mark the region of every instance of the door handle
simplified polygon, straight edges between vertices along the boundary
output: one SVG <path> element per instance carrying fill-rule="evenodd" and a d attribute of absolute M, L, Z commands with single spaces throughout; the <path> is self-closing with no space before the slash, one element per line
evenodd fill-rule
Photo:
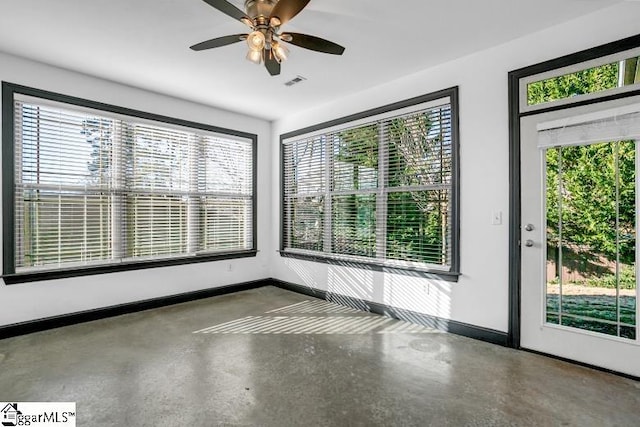
<path fill-rule="evenodd" d="M 533 247 L 534 245 L 534 241 L 530 239 L 529 239 L 525 241 L 525 246 L 528 247 Z"/>

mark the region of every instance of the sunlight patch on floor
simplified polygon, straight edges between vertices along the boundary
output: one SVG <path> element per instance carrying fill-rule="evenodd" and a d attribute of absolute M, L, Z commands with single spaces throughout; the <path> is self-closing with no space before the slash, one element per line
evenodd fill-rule
<path fill-rule="evenodd" d="M 249 316 L 198 330 L 192 333 L 197 334 L 338 334 L 389 334 L 412 333 L 434 333 L 433 329 L 419 325 L 374 315 L 325 301 L 314 301 L 309 300 L 268 311 L 263 316 Z"/>

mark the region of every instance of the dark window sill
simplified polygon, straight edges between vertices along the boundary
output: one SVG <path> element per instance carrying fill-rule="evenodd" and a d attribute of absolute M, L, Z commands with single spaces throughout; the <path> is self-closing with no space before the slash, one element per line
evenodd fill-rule
<path fill-rule="evenodd" d="M 281 250 L 279 252 L 282 257 L 299 259 L 309 261 L 362 269 L 424 278 L 428 278 L 453 282 L 457 282 L 462 273 L 430 269 L 425 269 L 410 267 L 388 265 L 374 261 L 370 262 L 361 261 L 343 260 L 331 257 L 313 254 L 306 254 Z"/>
<path fill-rule="evenodd" d="M 174 266 L 198 263 L 242 258 L 255 257 L 258 250 L 242 251 L 203 255 L 147 261 L 135 261 L 96 266 L 26 272 L 22 273 L 5 274 L 1 277 L 7 285 L 38 281 L 51 280 L 83 276 L 95 275 L 160 267 Z"/>

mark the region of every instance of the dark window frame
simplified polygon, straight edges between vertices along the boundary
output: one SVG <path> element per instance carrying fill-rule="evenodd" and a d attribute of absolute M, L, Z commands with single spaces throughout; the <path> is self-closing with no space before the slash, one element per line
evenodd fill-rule
<path fill-rule="evenodd" d="M 117 272 L 233 259 L 253 257 L 257 256 L 257 196 L 257 135 L 251 133 L 194 122 L 80 98 L 2 81 L 2 159 L 3 249 L 3 278 L 6 284 L 11 284 Z M 251 141 L 253 151 L 252 162 L 252 180 L 253 184 L 252 205 L 252 246 L 250 250 L 233 251 L 210 254 L 181 256 L 164 259 L 143 260 L 101 265 L 76 267 L 18 273 L 15 272 L 15 215 L 14 118 L 14 102 L 16 93 L 52 101 L 153 121 L 244 138 Z"/>
<path fill-rule="evenodd" d="M 310 261 L 406 275 L 457 282 L 460 275 L 460 144 L 459 119 L 459 86 L 449 88 L 404 100 L 307 127 L 280 135 L 280 235 L 279 252 L 282 257 L 293 258 Z M 451 265 L 448 271 L 439 269 L 392 266 L 375 260 L 363 261 L 341 260 L 339 255 L 331 256 L 326 256 L 318 254 L 303 254 L 286 251 L 284 246 L 285 220 L 285 170 L 284 144 L 285 140 L 298 136 L 382 114 L 447 97 L 450 99 L 451 111 L 451 133 L 452 149 L 451 158 L 452 164 L 451 181 Z"/>
<path fill-rule="evenodd" d="M 640 34 L 633 36 L 580 51 L 514 70 L 508 73 L 508 98 L 509 164 L 509 263 L 508 281 L 509 285 L 508 346 L 514 348 L 520 348 L 521 307 L 521 207 L 520 180 L 521 174 L 520 155 L 520 119 L 527 116 L 540 114 L 548 112 L 640 95 L 640 89 L 634 89 L 624 92 L 613 94 L 604 93 L 601 97 L 580 100 L 574 103 L 566 104 L 561 103 L 557 104 L 550 103 L 545 107 L 525 112 L 521 111 L 520 82 L 524 78 L 622 52 L 640 47 Z"/>

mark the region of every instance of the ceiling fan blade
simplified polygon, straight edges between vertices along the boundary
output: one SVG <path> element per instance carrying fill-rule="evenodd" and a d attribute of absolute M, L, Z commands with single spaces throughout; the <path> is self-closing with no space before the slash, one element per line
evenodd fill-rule
<path fill-rule="evenodd" d="M 202 0 L 211 6 L 233 18 L 243 21 L 243 18 L 248 19 L 246 13 L 242 11 L 232 4 L 225 0 Z"/>
<path fill-rule="evenodd" d="M 338 55 L 342 55 L 345 50 L 345 48 L 335 43 L 318 37 L 305 34 L 295 33 L 283 33 L 282 36 L 283 40 L 295 45 L 308 49 L 323 53 Z"/>
<path fill-rule="evenodd" d="M 275 59 L 271 53 L 266 53 L 265 56 L 264 60 L 265 66 L 271 76 L 275 76 L 280 74 L 281 70 L 281 64 Z"/>
<path fill-rule="evenodd" d="M 189 48 L 195 51 L 200 51 L 208 49 L 220 47 L 239 42 L 246 38 L 246 34 L 235 34 L 222 37 L 212 39 L 194 45 Z"/>
<path fill-rule="evenodd" d="M 280 25 L 282 25 L 297 15 L 300 11 L 306 7 L 310 0 L 280 0 L 273 9 L 271 13 L 271 17 L 277 17 L 280 21 Z"/>

